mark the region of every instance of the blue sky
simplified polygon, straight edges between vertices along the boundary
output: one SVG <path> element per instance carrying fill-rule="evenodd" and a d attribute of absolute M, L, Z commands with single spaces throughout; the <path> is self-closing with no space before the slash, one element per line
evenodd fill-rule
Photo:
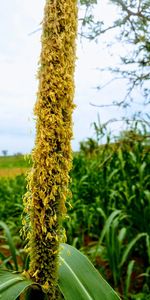
<path fill-rule="evenodd" d="M 38 58 L 40 54 L 40 38 L 41 32 L 40 30 L 33 34 L 29 34 L 40 27 L 40 22 L 42 21 L 43 9 L 45 0 L 6 0 L 1 3 L 0 20 L 0 34 L 1 38 L 0 47 L 0 137 L 0 152 L 6 148 L 9 154 L 20 152 L 25 153 L 29 153 L 34 145 L 34 117 L 32 113 L 34 104 L 36 100 L 36 95 L 38 83 L 36 79 L 36 74 L 38 66 Z M 105 41 L 101 39 L 98 44 L 92 43 L 87 41 L 77 42 L 77 57 L 75 79 L 76 85 L 75 102 L 77 105 L 73 116 L 74 124 L 74 138 L 72 142 L 73 149 L 77 150 L 79 146 L 79 141 L 84 140 L 88 137 L 93 136 L 94 132 L 93 127 L 90 125 L 97 120 L 97 115 L 99 112 L 101 121 L 104 122 L 111 118 L 118 116 L 122 113 L 120 109 L 101 109 L 91 106 L 90 102 L 96 104 L 109 103 L 116 98 L 121 98 L 123 87 L 120 82 L 120 87 L 118 90 L 118 83 L 109 86 L 106 90 L 104 89 L 99 93 L 94 87 L 100 83 L 100 81 L 105 82 L 112 77 L 108 74 L 103 75 L 96 68 L 112 64 L 113 58 L 103 45 Z M 98 5 L 95 12 L 97 16 L 104 17 L 107 23 L 113 19 L 115 12 L 112 7 L 107 5 L 107 1 L 104 0 L 102 6 Z M 115 130 L 118 125 L 113 125 Z"/>

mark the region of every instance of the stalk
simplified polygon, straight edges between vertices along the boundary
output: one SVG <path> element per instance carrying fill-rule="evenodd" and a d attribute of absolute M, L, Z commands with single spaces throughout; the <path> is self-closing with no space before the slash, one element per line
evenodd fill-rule
<path fill-rule="evenodd" d="M 71 148 L 72 130 L 72 114 L 74 107 L 73 101 L 74 93 L 75 42 L 77 31 L 77 0 L 47 0 L 44 11 L 44 17 L 42 25 L 43 29 L 42 34 L 42 47 L 40 59 L 40 66 L 38 74 L 39 84 L 37 99 L 34 110 L 36 118 L 36 135 L 35 146 L 32 152 L 33 167 L 28 177 L 28 191 L 24 198 L 24 211 L 29 217 L 28 231 L 27 236 L 30 259 L 29 275 L 47 291 L 50 299 L 56 299 L 57 290 L 59 245 L 62 239 L 63 232 L 61 224 L 66 213 L 65 202 L 68 193 L 69 173 L 72 163 L 72 152 Z M 24 229 L 27 225 L 24 218 Z"/>

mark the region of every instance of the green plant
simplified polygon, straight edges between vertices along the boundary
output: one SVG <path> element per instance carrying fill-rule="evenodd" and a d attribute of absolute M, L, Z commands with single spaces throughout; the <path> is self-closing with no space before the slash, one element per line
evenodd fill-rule
<path fill-rule="evenodd" d="M 115 211 L 111 213 L 109 217 L 106 219 L 105 224 L 101 233 L 100 238 L 97 244 L 95 253 L 93 253 L 95 259 L 97 256 L 99 247 L 104 244 L 106 248 L 105 260 L 109 262 L 110 269 L 112 274 L 113 281 L 113 285 L 116 287 L 120 286 L 125 299 L 128 299 L 128 293 L 132 279 L 132 275 L 133 269 L 135 262 L 134 260 L 129 260 L 131 256 L 131 252 L 133 252 L 137 243 L 144 237 L 146 241 L 149 235 L 146 233 L 140 233 L 130 240 L 129 238 L 129 233 L 128 233 L 130 229 L 127 227 L 122 227 L 122 221 L 128 217 L 119 210 L 115 210 Z M 149 245 L 147 245 L 147 251 L 149 251 Z"/>
<path fill-rule="evenodd" d="M 31 167 L 31 159 L 30 155 L 26 156 L 19 154 L 14 154 L 16 155 L 8 156 L 0 156 L 0 169 L 10 169 L 17 168 L 21 169 L 24 168 L 22 169 L 26 168 L 24 169 Z"/>
<path fill-rule="evenodd" d="M 86 234 L 91 234 L 98 237 L 99 236 L 99 232 L 104 224 L 104 219 L 97 209 L 102 209 L 106 215 L 108 217 L 112 210 L 118 209 L 127 214 L 129 223 L 132 228 L 130 234 L 134 236 L 140 232 L 146 232 L 150 235 L 150 229 L 148 220 L 150 211 L 149 191 L 150 187 L 149 180 L 150 156 L 149 147 L 146 143 L 146 139 L 143 135 L 133 134 L 133 138 L 128 138 L 111 143 L 109 142 L 104 145 L 100 145 L 96 152 L 92 155 L 89 155 L 82 150 L 74 155 L 73 165 L 73 169 L 71 172 L 72 182 L 71 187 L 73 198 L 71 202 L 72 207 L 69 211 L 71 216 L 75 214 L 78 220 L 78 228 L 84 228 Z M 82 210 L 86 211 L 88 217 L 84 218 L 84 214 Z M 71 228 L 71 220 L 69 226 L 67 221 L 65 226 Z M 88 220 L 93 218 L 89 227 Z M 96 226 L 92 226 L 93 223 Z"/>
<path fill-rule="evenodd" d="M 60 256 L 60 261 L 59 274 L 58 285 L 61 292 L 66 300 L 74 300 L 79 299 L 88 300 L 93 299 L 98 300 L 101 298 L 105 300 L 111 299 L 116 300 L 120 298 L 117 295 L 104 279 L 100 275 L 94 268 L 88 259 L 76 249 L 66 244 L 61 245 L 62 248 Z M 0 269 L 0 276 L 1 280 L 0 285 L 0 295 L 3 300 L 7 299 L 12 300 L 16 299 L 20 294 L 24 293 L 26 298 L 25 299 L 43 299 L 48 299 L 46 294 L 43 288 L 38 284 L 27 278 L 21 274 Z"/>
<path fill-rule="evenodd" d="M 13 178 L 0 178 L 0 220 L 4 220 L 3 221 L 8 223 L 12 222 L 16 223 L 16 228 L 17 226 L 20 230 L 21 224 L 21 215 L 23 208 L 22 198 L 24 194 L 26 191 L 26 180 L 24 175 L 19 175 Z"/>
<path fill-rule="evenodd" d="M 70 300 L 82 299 L 85 300 L 93 299 L 97 300 L 101 297 L 105 300 L 115 299 L 114 300 L 120 299 L 117 295 L 113 290 L 107 283 L 100 275 L 93 266 L 87 258 L 73 247 L 66 244 L 60 244 L 59 267 L 59 275 L 58 284 L 59 288 L 65 299 Z M 8 227 L 4 222 L 0 222 L 0 225 L 3 229 L 5 233 L 7 240 L 8 247 L 10 254 L 6 261 L 5 257 L 0 254 L 0 256 L 3 261 L 0 267 L 0 296 L 4 300 L 8 299 L 11 300 L 15 300 L 21 294 L 23 294 L 26 300 L 31 299 L 48 299 L 46 291 L 41 285 L 37 284 L 29 278 L 27 278 L 27 273 L 29 266 L 28 256 L 23 264 L 21 253 L 19 253 L 15 247 L 10 231 Z M 9 271 L 2 268 L 5 266 L 9 267 Z M 25 270 L 22 274 L 17 270 Z"/>
<path fill-rule="evenodd" d="M 0 266 L 1 268 L 5 268 L 18 272 L 18 271 L 21 272 L 24 270 L 28 270 L 29 264 L 29 256 L 24 249 L 17 246 L 16 245 L 14 241 L 16 237 L 17 238 L 17 242 L 19 237 L 17 236 L 12 235 L 10 230 L 6 223 L 5 223 L 2 221 L 0 221 L 0 230 L 2 229 L 4 233 L 0 236 L 1 240 L 0 253 L 0 259 L 1 263 Z"/>

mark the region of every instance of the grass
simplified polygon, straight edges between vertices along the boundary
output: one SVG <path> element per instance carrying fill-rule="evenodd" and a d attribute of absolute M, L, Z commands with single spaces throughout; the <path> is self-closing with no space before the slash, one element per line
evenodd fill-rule
<path fill-rule="evenodd" d="M 21 167 L 25 168 L 29 167 L 31 163 L 30 160 L 30 155 L 27 156 L 23 155 L 14 155 L 12 156 L 0 156 L 0 169 L 17 168 L 23 168 Z"/>

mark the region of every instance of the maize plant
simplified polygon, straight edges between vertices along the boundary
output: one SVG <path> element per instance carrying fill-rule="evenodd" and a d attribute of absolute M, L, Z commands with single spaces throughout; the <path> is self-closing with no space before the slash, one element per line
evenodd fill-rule
<path fill-rule="evenodd" d="M 73 101 L 74 91 L 75 47 L 75 43 L 77 28 L 77 0 L 47 0 L 44 12 L 42 39 L 42 47 L 40 59 L 40 66 L 38 74 L 39 85 L 36 104 L 35 103 L 34 113 L 36 117 L 36 135 L 35 146 L 32 153 L 33 167 L 28 177 L 28 191 L 24 199 L 25 211 L 29 216 L 30 222 L 27 236 L 28 244 L 28 249 L 31 261 L 29 271 L 29 275 L 36 282 L 43 286 L 45 290 L 49 291 L 49 295 L 50 299 L 56 299 L 56 288 L 58 269 L 58 263 L 59 245 L 62 240 L 63 234 L 61 226 L 62 219 L 66 212 L 65 205 L 65 200 L 68 192 L 69 172 L 71 167 L 72 155 L 71 147 L 72 129 L 72 114 L 74 107 Z"/>

